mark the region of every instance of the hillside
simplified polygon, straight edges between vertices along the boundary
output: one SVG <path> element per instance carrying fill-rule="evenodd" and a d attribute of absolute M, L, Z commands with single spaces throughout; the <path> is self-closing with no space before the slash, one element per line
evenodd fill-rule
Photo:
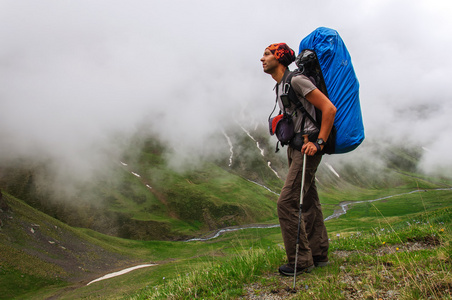
<path fill-rule="evenodd" d="M 216 158 L 199 162 L 195 167 L 176 171 L 167 165 L 164 155 L 168 151 L 163 144 L 152 138 L 143 141 L 138 138 L 130 145 L 128 152 L 124 153 L 122 158 L 111 162 L 105 173 L 100 173 L 88 182 L 65 182 L 70 192 L 52 186 L 50 163 L 21 161 L 0 166 L 0 188 L 43 212 L 72 226 L 87 228 L 110 235 L 126 238 L 142 240 L 164 239 L 169 240 L 184 239 L 222 227 L 269 221 L 276 217 L 274 207 L 276 196 L 271 190 L 278 190 L 282 182 L 267 165 L 265 158 L 260 155 L 255 143 L 243 132 L 235 137 L 240 147 L 236 146 L 233 166 L 228 166 L 228 152 L 220 160 Z M 269 188 L 264 189 L 261 184 Z"/>
<path fill-rule="evenodd" d="M 450 248 L 451 196 L 450 188 L 401 195 L 390 201 L 364 202 L 354 206 L 343 217 L 326 222 L 331 240 L 330 254 L 333 265 L 324 270 L 317 270 L 298 279 L 300 289 L 295 295 L 290 292 L 292 280 L 275 274 L 276 267 L 284 261 L 284 250 L 277 245 L 281 243 L 279 228 L 244 230 L 228 233 L 208 242 L 136 242 L 104 236 L 88 230 L 74 229 L 48 217 L 9 195 L 4 196 L 10 207 L 0 213 L 0 217 L 5 221 L 0 231 L 0 237 L 8 243 L 2 243 L 1 270 L 1 298 L 10 299 L 15 295 L 25 295 L 24 299 L 77 299 L 87 297 L 105 299 L 166 299 L 167 292 L 179 299 L 192 299 L 194 283 L 199 294 L 214 300 L 216 296 L 207 297 L 206 291 L 217 292 L 227 288 L 227 299 L 236 298 L 231 295 L 245 295 L 244 300 L 266 295 L 271 299 L 318 297 L 328 291 L 326 295 L 334 297 L 345 291 L 348 299 L 359 299 L 366 295 L 393 295 L 393 297 L 382 296 L 381 299 L 413 299 L 396 297 L 413 289 L 419 292 L 416 281 L 419 275 L 423 278 L 422 293 L 433 295 L 432 299 L 440 299 L 439 295 L 451 295 L 450 266 Z M 89 281 L 117 270 L 143 263 L 153 263 L 157 266 L 86 286 Z M 213 276 L 200 275 L 206 267 Z"/>
<path fill-rule="evenodd" d="M 176 276 L 164 284 L 158 281 L 152 286 L 142 289 L 128 299 L 191 299 L 196 297 L 206 299 L 386 299 L 452 299 L 451 259 L 452 253 L 450 248 L 451 234 L 450 228 L 451 222 L 450 209 L 441 209 L 433 213 L 414 214 L 407 218 L 399 218 L 399 222 L 388 222 L 381 218 L 374 230 L 362 230 L 346 234 L 338 233 L 330 223 L 326 226 L 332 231 L 329 254 L 331 265 L 321 268 L 315 268 L 311 273 L 298 276 L 293 290 L 293 277 L 282 277 L 276 271 L 279 265 L 284 262 L 283 250 L 276 247 L 257 246 L 247 249 L 243 247 L 238 255 L 232 256 L 220 266 L 214 263 L 194 270 L 185 278 Z M 236 239 L 247 239 L 247 234 Z"/>
<path fill-rule="evenodd" d="M 63 287 L 69 285 L 73 288 L 85 284 L 92 278 L 96 278 L 107 272 L 136 263 L 139 259 L 130 254 L 126 253 L 113 243 L 102 241 L 92 236 L 89 232 L 73 228 L 44 214 L 12 196 L 4 193 L 3 200 L 7 205 L 2 207 L 0 214 L 1 225 L 0 230 L 0 272 L 0 299 L 10 299 L 21 293 L 40 289 L 44 286 Z"/>
<path fill-rule="evenodd" d="M 240 125 L 224 131 L 224 135 L 213 140 L 220 150 L 214 154 L 190 154 L 181 169 L 171 165 L 171 149 L 153 136 L 132 138 L 127 150 L 119 157 L 113 157 L 103 169 L 95 170 L 91 177 L 80 175 L 61 178 L 53 169 L 53 162 L 47 159 L 35 161 L 26 158 L 11 162 L 0 162 L 0 189 L 21 200 L 42 212 L 72 226 L 91 229 L 108 235 L 137 240 L 184 240 L 220 228 L 245 224 L 274 222 L 276 218 L 275 203 L 287 171 L 284 147 L 278 154 L 274 152 L 274 140 L 268 141 L 268 133 L 258 127 L 248 130 Z M 317 182 L 322 192 L 331 193 L 353 190 L 387 188 L 401 186 L 404 181 L 399 174 L 413 174 L 418 158 L 415 152 L 395 148 L 394 152 L 385 152 L 386 157 L 381 158 L 385 163 L 377 169 L 366 163 L 341 163 L 327 156 L 319 169 Z M 341 200 L 337 197 L 326 197 L 323 201 L 327 215 L 332 214 Z"/>
<path fill-rule="evenodd" d="M 37 294 L 38 299 L 74 294 L 74 300 L 82 295 L 97 295 L 96 286 L 87 288 L 86 283 L 108 273 L 135 265 L 157 263 L 153 271 L 135 271 L 137 275 L 124 276 L 129 283 L 118 284 L 116 291 L 108 288 L 108 284 L 98 283 L 105 288 L 105 298 L 111 298 L 113 294 L 127 295 L 143 288 L 149 280 L 157 284 L 162 273 L 174 276 L 173 266 L 177 266 L 178 272 L 201 266 L 208 262 L 227 259 L 242 247 L 273 247 L 280 242 L 279 229 L 252 230 L 253 234 L 237 241 L 227 236 L 214 242 L 176 242 L 207 235 L 221 228 L 254 224 L 276 224 L 276 199 L 285 175 L 285 151 L 275 154 L 263 131 L 236 129 L 224 133 L 231 148 L 214 156 L 196 160 L 196 165 L 178 171 L 166 163 L 168 150 L 164 144 L 153 138 L 142 139 L 136 138 L 120 159 L 111 162 L 107 172 L 101 172 L 91 181 L 69 183 L 71 194 L 52 188 L 48 163 L 24 160 L 0 165 L 0 188 L 3 192 L 0 215 L 1 258 L 0 298 L 8 299 L 14 296 Z M 328 221 L 330 234 L 349 234 L 372 228 L 368 214 L 373 208 L 371 200 L 397 195 L 408 197 L 412 191 L 451 188 L 450 180 L 429 177 L 415 173 L 418 155 L 414 152 L 396 148 L 381 159 L 385 162 L 378 171 L 362 164 L 338 163 L 326 156 L 317 175 L 325 218 L 332 215 L 346 205 L 358 209 L 347 212 L 346 217 Z M 450 198 L 442 198 L 428 206 L 421 202 L 397 202 L 396 207 L 386 206 L 382 216 L 396 220 L 402 216 L 446 207 Z"/>

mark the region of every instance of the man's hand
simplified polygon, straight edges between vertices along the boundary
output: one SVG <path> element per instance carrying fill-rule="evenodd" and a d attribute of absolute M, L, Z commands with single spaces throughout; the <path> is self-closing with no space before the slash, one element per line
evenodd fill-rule
<path fill-rule="evenodd" d="M 306 155 L 311 156 L 315 155 L 318 151 L 321 151 L 321 146 L 317 145 L 315 144 L 317 143 L 309 142 L 304 144 L 301 150 L 302 153 L 306 153 Z"/>

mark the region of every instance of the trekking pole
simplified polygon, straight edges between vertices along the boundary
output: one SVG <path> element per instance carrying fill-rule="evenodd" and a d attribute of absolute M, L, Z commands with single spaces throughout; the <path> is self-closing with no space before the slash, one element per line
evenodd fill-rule
<path fill-rule="evenodd" d="M 295 262 L 294 269 L 293 290 L 295 292 L 296 280 L 297 271 L 298 251 L 300 239 L 301 224 L 302 210 L 304 191 L 303 193 L 305 179 L 306 161 L 306 153 L 304 153 L 303 156 L 303 161 L 302 174 L 301 185 L 300 198 L 299 213 L 298 228 L 297 232 L 296 249 Z M 309 142 L 307 133 L 303 136 L 304 140 L 304 144 L 306 144 Z"/>

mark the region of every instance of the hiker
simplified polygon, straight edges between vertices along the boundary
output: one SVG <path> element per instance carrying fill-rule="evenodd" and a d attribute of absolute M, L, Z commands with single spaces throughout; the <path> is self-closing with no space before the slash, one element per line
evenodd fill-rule
<path fill-rule="evenodd" d="M 297 95 L 298 100 L 301 101 L 308 113 L 315 115 L 314 111 L 317 107 L 322 113 L 320 132 L 307 117 L 303 120 L 302 112 L 293 114 L 295 106 L 284 108 L 280 97 L 284 92 L 284 81 L 291 72 L 288 67 L 295 59 L 295 52 L 285 43 L 272 44 L 266 48 L 261 59 L 264 72 L 271 75 L 277 83 L 275 87 L 278 105 L 281 110 L 293 115 L 294 127 L 296 135 L 318 133 L 317 141 L 311 141 L 303 145 L 301 151 L 289 143 L 287 150 L 289 169 L 288 174 L 277 202 L 277 210 L 287 257 L 288 263 L 279 267 L 279 271 L 282 275 L 293 276 L 295 272 L 294 267 L 296 253 L 297 235 L 299 219 L 299 203 L 300 199 L 303 157 L 306 153 L 306 165 L 303 202 L 299 244 L 296 273 L 310 272 L 315 266 L 323 266 L 328 264 L 328 252 L 329 242 L 315 182 L 315 174 L 322 158 L 321 152 L 333 126 L 336 109 L 329 99 L 304 75 L 296 75 L 291 79 L 291 84 Z"/>

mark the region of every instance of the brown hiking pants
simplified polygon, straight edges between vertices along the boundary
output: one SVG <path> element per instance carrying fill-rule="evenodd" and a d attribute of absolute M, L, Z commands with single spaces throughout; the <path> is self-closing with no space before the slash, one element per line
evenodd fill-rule
<path fill-rule="evenodd" d="M 328 251 L 329 243 L 320 203 L 315 182 L 315 174 L 323 156 L 317 155 L 315 156 L 307 156 L 306 165 L 303 202 L 302 209 L 302 217 L 298 257 L 298 266 L 303 268 L 311 266 L 314 261 L 328 261 Z M 288 261 L 289 264 L 294 264 L 295 259 L 299 214 L 301 184 L 303 161 L 303 153 L 288 146 L 287 154 L 288 154 L 289 169 L 288 174 L 277 203 L 278 214 L 284 243 Z"/>

